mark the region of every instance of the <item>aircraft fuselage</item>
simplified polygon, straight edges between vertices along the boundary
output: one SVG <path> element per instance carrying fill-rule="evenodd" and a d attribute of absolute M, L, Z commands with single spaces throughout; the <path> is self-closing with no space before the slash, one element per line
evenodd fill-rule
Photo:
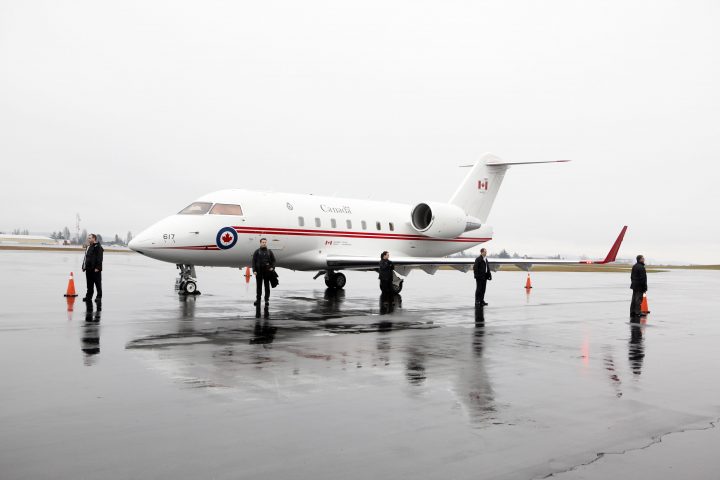
<path fill-rule="evenodd" d="M 241 267 L 250 265 L 251 254 L 258 248 L 260 238 L 266 238 L 277 259 L 277 266 L 297 270 L 321 270 L 327 268 L 327 257 L 334 255 L 354 255 L 380 257 L 380 252 L 386 250 L 397 256 L 441 257 L 462 251 L 492 239 L 492 229 L 485 226 L 452 238 L 435 238 L 424 235 L 413 228 L 411 221 L 412 205 L 398 203 L 281 193 L 267 193 L 242 190 L 223 190 L 200 197 L 191 205 L 199 205 L 197 212 L 175 214 L 163 219 L 141 233 L 132 240 L 130 247 L 147 256 L 170 263 L 203 266 Z"/>

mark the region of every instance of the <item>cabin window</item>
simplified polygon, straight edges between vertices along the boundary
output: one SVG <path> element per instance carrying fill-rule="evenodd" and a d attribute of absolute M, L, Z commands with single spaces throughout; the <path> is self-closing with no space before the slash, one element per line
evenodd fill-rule
<path fill-rule="evenodd" d="M 394 224 L 393 222 L 389 222 L 389 229 L 390 231 L 394 231 Z"/>
<path fill-rule="evenodd" d="M 347 229 L 352 229 L 352 221 L 348 219 L 347 221 L 346 219 L 346 223 Z"/>
<path fill-rule="evenodd" d="M 361 222 L 361 227 L 363 230 L 367 230 L 367 224 L 365 220 L 364 220 L 362 221 Z"/>
<path fill-rule="evenodd" d="M 299 216 L 298 219 L 298 225 L 302 227 L 305 225 L 304 217 L 303 216 Z"/>
<path fill-rule="evenodd" d="M 331 227 L 333 228 L 337 228 L 337 224 L 336 219 L 332 218 L 334 219 L 331 219 Z"/>
<path fill-rule="evenodd" d="M 194 202 L 182 210 L 177 214 L 182 215 L 202 215 L 208 212 L 212 206 L 212 202 Z"/>
<path fill-rule="evenodd" d="M 316 217 L 315 220 L 315 226 L 318 228 L 322 227 L 321 226 L 321 222 L 320 218 Z"/>
<path fill-rule="evenodd" d="M 230 215 L 241 216 L 243 215 L 241 207 L 239 205 L 231 204 L 226 204 L 216 203 L 212 208 L 209 213 L 217 215 Z"/>
<path fill-rule="evenodd" d="M 381 222 L 377 221 L 379 222 L 376 222 L 376 228 L 379 232 L 381 229 Z"/>

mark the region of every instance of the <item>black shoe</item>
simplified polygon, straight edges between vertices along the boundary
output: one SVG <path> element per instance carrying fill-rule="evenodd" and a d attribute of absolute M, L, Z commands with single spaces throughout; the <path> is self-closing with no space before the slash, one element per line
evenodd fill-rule
<path fill-rule="evenodd" d="M 256 301 L 252 304 L 255 306 L 258 306 L 258 301 Z"/>
<path fill-rule="evenodd" d="M 488 306 L 488 303 L 486 302 L 482 302 L 483 307 L 484 306 Z"/>
<path fill-rule="evenodd" d="M 88 296 L 82 298 L 83 303 L 84 302 L 87 302 L 88 301 L 87 297 Z"/>

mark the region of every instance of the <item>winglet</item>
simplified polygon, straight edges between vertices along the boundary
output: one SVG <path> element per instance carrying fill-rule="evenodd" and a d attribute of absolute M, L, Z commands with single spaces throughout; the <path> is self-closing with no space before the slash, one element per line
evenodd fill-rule
<path fill-rule="evenodd" d="M 624 226 L 621 231 L 619 235 L 611 248 L 604 260 L 600 261 L 584 261 L 580 263 L 597 264 L 603 264 L 615 262 L 618 251 L 622 242 L 628 226 Z"/>

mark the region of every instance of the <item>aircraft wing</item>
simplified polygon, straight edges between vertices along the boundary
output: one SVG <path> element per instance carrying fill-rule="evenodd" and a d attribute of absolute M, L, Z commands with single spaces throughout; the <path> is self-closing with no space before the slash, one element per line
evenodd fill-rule
<path fill-rule="evenodd" d="M 414 268 L 418 268 L 432 274 L 441 266 L 447 266 L 463 271 L 471 270 L 475 257 L 405 257 L 391 256 L 391 260 L 401 274 Z M 604 264 L 614 262 L 628 226 L 624 226 L 610 250 L 603 260 L 571 260 L 516 258 L 487 258 L 491 267 L 503 265 L 515 265 L 527 271 L 533 264 L 564 264 L 568 265 L 575 264 Z M 378 268 L 379 258 L 363 256 L 331 256 L 326 257 L 328 269 L 339 270 L 343 269 L 358 270 L 374 270 Z"/>

